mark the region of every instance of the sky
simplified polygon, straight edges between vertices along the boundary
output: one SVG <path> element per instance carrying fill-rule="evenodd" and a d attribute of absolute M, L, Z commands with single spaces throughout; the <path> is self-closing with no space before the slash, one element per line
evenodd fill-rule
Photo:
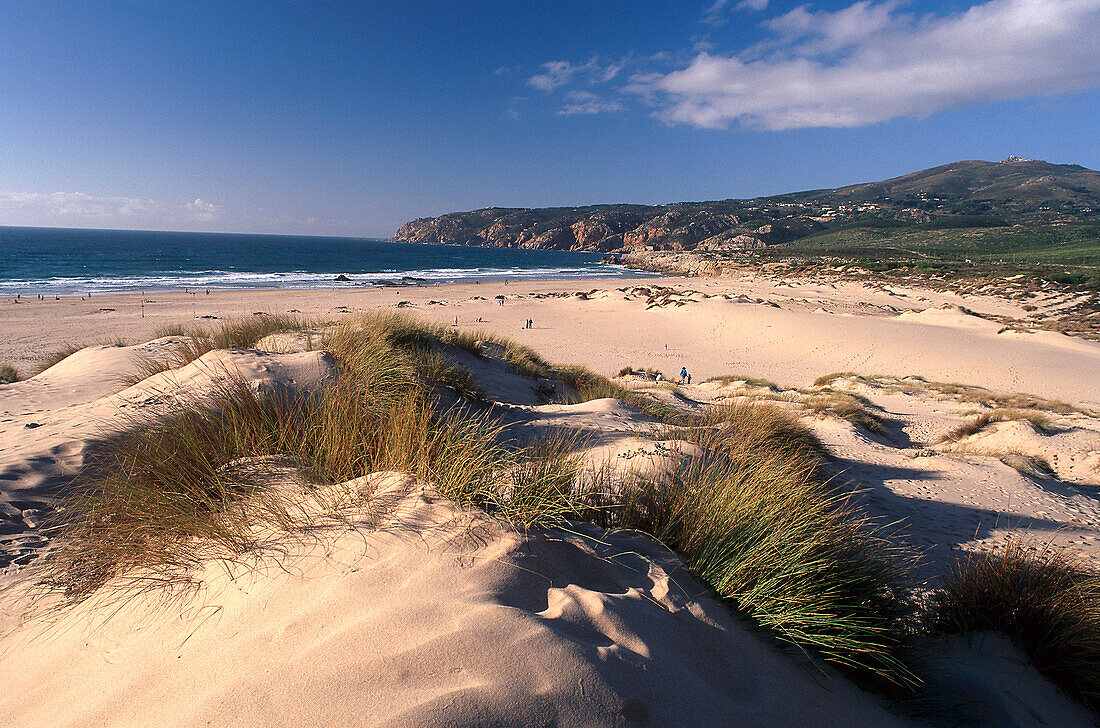
<path fill-rule="evenodd" d="M 192 230 L 389 237 L 404 220 L 481 207 L 538 207 L 620 202 L 649 203 L 750 197 L 882 179 L 962 159 L 996 160 L 1012 155 L 1100 168 L 1100 0 L 817 0 L 712 0 L 581 2 L 247 0 L 0 0 L 0 225 Z"/>

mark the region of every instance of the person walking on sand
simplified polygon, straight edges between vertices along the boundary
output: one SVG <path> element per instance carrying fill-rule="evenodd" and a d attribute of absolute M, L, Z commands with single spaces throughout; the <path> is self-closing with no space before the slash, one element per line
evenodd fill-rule
<path fill-rule="evenodd" d="M 680 384 L 684 384 L 688 377 L 688 373 L 686 367 L 682 367 L 680 374 Z"/>

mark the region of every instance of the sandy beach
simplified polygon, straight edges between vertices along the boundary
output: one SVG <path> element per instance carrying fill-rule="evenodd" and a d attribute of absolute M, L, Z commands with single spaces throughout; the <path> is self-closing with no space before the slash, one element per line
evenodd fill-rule
<path fill-rule="evenodd" d="M 553 361 L 584 364 L 604 374 L 613 374 L 624 366 L 651 367 L 673 374 L 686 366 L 697 380 L 737 373 L 766 378 L 786 386 L 805 386 L 821 375 L 841 371 L 898 376 L 919 375 L 934 381 L 957 382 L 1008 392 L 1026 392 L 1100 407 L 1100 344 L 1045 331 L 1022 333 L 964 311 L 1025 321 L 1029 315 L 1018 301 L 847 282 L 750 277 L 569 281 L 311 290 L 250 290 L 152 294 L 140 295 L 109 295 L 0 303 L 0 361 L 31 372 L 42 355 L 67 345 L 146 340 L 167 324 L 214 324 L 260 312 L 298 314 L 335 321 L 369 309 L 396 308 L 427 320 L 502 333 L 535 348 Z M 1065 305 L 1063 300 L 1051 300 L 1046 306 Z"/>
<path fill-rule="evenodd" d="M 177 339 L 151 340 L 165 325 L 210 325 L 261 315 L 294 314 L 336 324 L 376 310 L 404 312 L 450 329 L 490 331 L 529 346 L 553 362 L 582 364 L 653 400 L 697 412 L 712 405 L 756 403 L 792 411 L 825 446 L 829 482 L 878 523 L 891 523 L 898 543 L 920 556 L 912 578 L 931 587 L 960 553 L 994 547 L 1011 537 L 1056 543 L 1100 563 L 1100 343 L 1003 324 L 1028 317 L 1018 301 L 838 281 L 767 278 L 644 279 L 323 290 L 271 290 L 154 294 L 140 295 L 0 303 L 0 358 L 30 375 L 46 353 L 68 345 L 86 347 L 35 377 L 0 387 L 0 544 L 4 580 L 16 589 L 54 542 L 39 529 L 60 491 L 85 466 L 91 445 L 133 426 L 135 416 L 168 412 L 182 400 L 215 392 L 232 376 L 256 392 L 316 391 L 334 372 L 330 355 L 314 349 L 312 335 L 271 335 L 248 350 L 212 351 L 184 367 L 134 379 L 143 361 L 165 356 Z M 150 588 L 122 601 L 110 587 L 63 614 L 60 622 L 38 620 L 10 590 L 0 605 L 0 711 L 28 725 L 259 724 L 290 725 L 310 717 L 366 725 L 527 725 L 549 714 L 558 725 L 722 725 L 735 712 L 752 725 L 933 725 L 759 637 L 690 575 L 680 558 L 638 534 L 605 535 L 588 525 L 522 534 L 453 504 L 427 484 L 405 475 L 377 473 L 336 487 L 368 502 L 298 539 L 227 562 L 211 558 L 188 578 L 201 587 L 176 602 Z M 547 403 L 547 383 L 517 371 L 489 343 L 480 355 L 448 350 L 448 360 L 471 371 L 492 411 L 515 433 L 582 432 L 587 461 L 619 474 L 669 472 L 699 449 L 682 440 L 654 438 L 654 420 L 631 405 L 608 397 L 572 404 Z M 1004 725 L 1088 725 L 1089 716 L 1052 686 L 1004 638 L 988 635 L 975 642 L 951 638 L 934 644 L 951 684 L 928 682 L 953 700 L 982 695 L 973 714 L 1006 716 Z M 299 476 L 272 461 L 267 474 L 282 488 Z M 661 369 L 665 383 L 639 373 L 618 375 L 623 367 Z M 693 381 L 671 386 L 685 366 Z"/>

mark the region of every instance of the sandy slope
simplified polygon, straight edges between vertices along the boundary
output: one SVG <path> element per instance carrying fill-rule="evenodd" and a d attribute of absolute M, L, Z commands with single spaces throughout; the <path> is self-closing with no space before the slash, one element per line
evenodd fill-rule
<path fill-rule="evenodd" d="M 232 380 L 241 380 L 258 389 L 317 386 L 332 367 L 324 352 L 277 354 L 248 351 L 213 351 L 181 369 L 162 373 L 128 387 L 126 381 L 144 357 L 164 356 L 173 340 L 161 339 L 129 347 L 101 346 L 86 348 L 29 380 L 0 386 L 0 568 L 25 562 L 44 543 L 37 528 L 54 501 L 57 487 L 71 479 L 79 470 L 93 443 L 140 422 L 142 418 L 169 411 L 176 403 L 198 396 Z"/>
<path fill-rule="evenodd" d="M 609 375 L 626 366 L 656 367 L 671 375 L 685 365 L 699 379 L 739 371 L 802 387 L 824 373 L 850 370 L 865 374 L 921 375 L 936 381 L 958 381 L 1004 391 L 1022 391 L 1100 406 L 1100 345 L 1048 332 L 1019 335 L 997 323 L 950 309 L 938 314 L 937 306 L 964 306 L 980 314 L 1026 320 L 1020 301 L 855 283 L 829 283 L 757 278 L 723 278 L 493 284 L 372 289 L 213 292 L 209 295 L 155 294 L 141 319 L 139 296 L 116 296 L 0 304 L 0 359 L 31 370 L 36 356 L 65 342 L 89 343 L 119 336 L 140 340 L 151 338 L 159 325 L 183 321 L 215 324 L 225 317 L 288 311 L 339 319 L 364 309 L 401 306 L 402 310 L 438 321 L 491 329 L 524 341 L 554 361 L 583 363 Z M 660 295 L 658 286 L 675 288 L 676 295 Z M 1035 300 L 1034 305 L 1056 307 L 1060 302 Z M 522 328 L 527 319 L 534 319 L 534 329 Z"/>
<path fill-rule="evenodd" d="M 365 513 L 352 520 L 372 530 L 338 527 L 284 556 L 234 570 L 231 578 L 216 564 L 201 576 L 208 586 L 175 617 L 151 595 L 131 602 L 104 622 L 104 606 L 88 603 L 43 634 L 23 629 L 2 642 L 0 713 L 22 725 L 197 725 L 529 726 L 754 725 L 889 726 L 902 724 L 844 680 L 808 669 L 751 634 L 684 572 L 681 562 L 646 539 L 624 535 L 603 543 L 574 533 L 554 532 L 523 538 L 474 515 L 461 513 L 433 492 L 400 476 L 376 476 L 374 512 L 386 511 L 379 530 Z"/>
<path fill-rule="evenodd" d="M 344 725 L 889 725 L 902 722 L 846 681 L 810 669 L 745 628 L 685 573 L 681 561 L 645 539 L 622 535 L 599 544 L 578 530 L 520 537 L 440 500 L 427 485 L 380 475 L 387 488 L 346 524 L 242 566 L 213 562 L 199 575 L 205 589 L 178 603 L 148 593 L 116 610 L 109 590 L 51 624 L 26 615 L 13 590 L 0 596 L 0 715 L 19 725 L 286 725 L 320 721 Z M 336 299 L 349 309 L 409 301 L 402 309 L 439 320 L 482 323 L 540 348 L 549 359 L 584 362 L 611 374 L 624 364 L 661 367 L 670 375 L 688 363 L 696 379 L 681 394 L 704 403 L 767 396 L 797 410 L 805 392 L 698 382 L 706 375 L 741 371 L 807 387 L 816 376 L 839 368 L 963 380 L 1007 391 L 1023 390 L 1091 406 L 1100 401 L 1100 346 L 1050 333 L 1016 334 L 923 293 L 725 280 L 670 291 L 630 285 L 579 292 L 560 283 L 510 286 L 502 307 L 481 287 L 209 296 L 220 312 L 315 308 L 337 319 Z M 1088 411 L 1053 413 L 1050 432 L 1019 422 L 1002 422 L 952 444 L 941 437 L 985 407 L 923 386 L 887 386 L 849 377 L 831 385 L 863 395 L 884 418 L 884 430 L 873 435 L 835 418 L 805 415 L 828 447 L 836 484 L 861 491 L 861 502 L 926 556 L 919 574 L 932 580 L 956 550 L 988 544 L 1010 533 L 1054 539 L 1100 559 L 1100 420 Z M 126 387 L 122 375 L 171 342 L 88 348 L 31 380 L 0 387 L 0 542 L 10 576 L 47 544 L 37 527 L 56 487 L 77 472 L 92 441 L 238 375 L 257 388 L 312 388 L 330 372 L 331 362 L 292 337 L 272 338 L 259 351 L 214 352 L 187 367 Z M 652 441 L 643 415 L 614 399 L 575 405 L 541 405 L 537 386 L 496 361 L 468 359 L 516 436 L 558 428 L 583 430 L 593 463 L 611 463 L 620 471 L 666 467 L 683 443 Z M 972 645 L 944 644 L 952 686 L 995 725 L 1086 725 L 1090 721 L 996 637 Z M 51 320 L 78 335 L 140 335 L 146 325 L 81 310 L 74 302 L 70 317 Z M 0 351 L 47 347 L 58 339 L 21 303 Z M 1011 316 L 1012 302 L 969 299 L 969 309 Z M 1009 455 L 1044 459 L 1051 471 L 1019 472 Z M 674 394 L 634 376 L 624 384 Z M 928 298 L 907 309 L 896 299 Z"/>

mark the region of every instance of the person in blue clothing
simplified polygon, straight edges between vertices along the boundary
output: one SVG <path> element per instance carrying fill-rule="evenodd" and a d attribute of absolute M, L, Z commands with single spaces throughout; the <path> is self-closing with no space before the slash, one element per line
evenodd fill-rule
<path fill-rule="evenodd" d="M 689 376 L 686 367 L 682 367 L 680 374 L 680 382 L 681 384 L 685 383 L 688 377 Z"/>

